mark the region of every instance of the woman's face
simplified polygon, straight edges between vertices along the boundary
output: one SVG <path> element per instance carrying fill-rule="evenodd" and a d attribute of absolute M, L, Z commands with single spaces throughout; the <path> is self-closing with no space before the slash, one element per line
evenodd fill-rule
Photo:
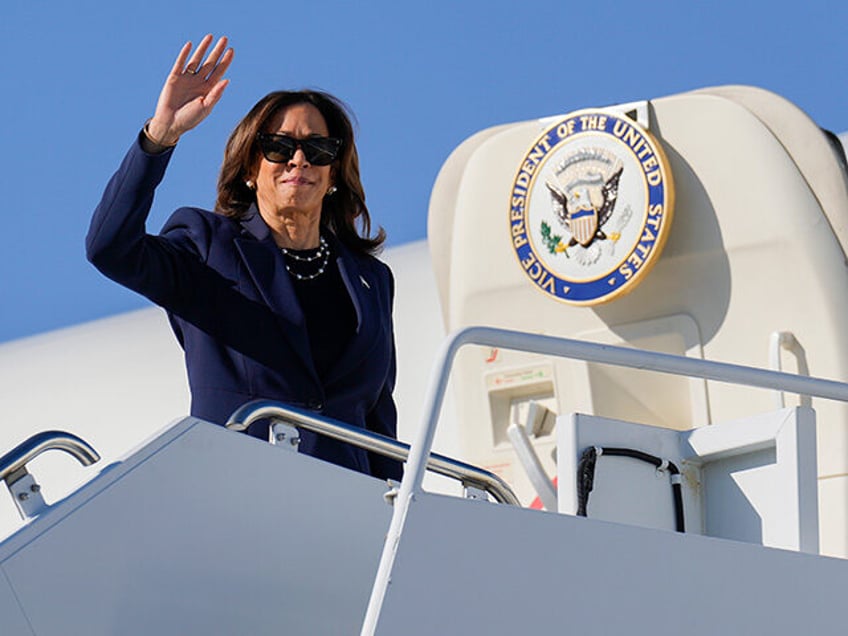
<path fill-rule="evenodd" d="M 332 184 L 332 166 L 314 166 L 307 161 L 302 148 L 298 147 L 291 159 L 284 163 L 269 162 L 261 153 L 257 175 L 255 180 L 257 204 L 261 215 L 273 228 L 281 217 L 303 214 L 312 219 L 320 219 L 323 198 Z M 316 136 L 327 137 L 329 132 L 325 119 L 316 107 L 308 103 L 293 104 L 279 112 L 263 132 L 282 134 L 298 139 L 303 139 Z"/>

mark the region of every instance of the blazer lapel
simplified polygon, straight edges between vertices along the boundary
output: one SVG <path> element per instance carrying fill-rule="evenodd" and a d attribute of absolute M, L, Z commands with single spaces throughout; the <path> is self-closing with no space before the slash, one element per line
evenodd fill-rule
<path fill-rule="evenodd" d="M 326 378 L 328 384 L 354 370 L 376 345 L 378 336 L 383 325 L 378 309 L 380 304 L 377 283 L 372 274 L 363 270 L 347 249 L 336 239 L 332 246 L 339 255 L 337 262 L 342 279 L 355 308 L 357 320 L 356 330 L 352 340 Z"/>
<path fill-rule="evenodd" d="M 264 301 L 280 319 L 282 331 L 292 347 L 317 381 L 317 376 L 310 350 L 304 315 L 301 309 L 289 277 L 285 269 L 285 263 L 281 253 L 274 242 L 269 229 L 256 210 L 253 205 L 241 225 L 250 237 L 235 238 L 235 243 L 251 279 Z"/>

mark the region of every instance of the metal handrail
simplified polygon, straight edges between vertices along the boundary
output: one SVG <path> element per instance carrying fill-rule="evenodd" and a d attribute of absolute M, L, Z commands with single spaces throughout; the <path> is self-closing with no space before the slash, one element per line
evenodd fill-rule
<path fill-rule="evenodd" d="M 470 344 L 501 348 L 652 371 L 783 391 L 848 402 L 848 383 L 751 367 L 623 347 L 488 327 L 467 327 L 452 334 L 443 344 L 434 366 L 435 370 L 425 401 L 424 417 L 414 442 L 400 494 L 404 496 L 419 490 L 423 474 L 422 462 L 430 450 L 441 409 L 453 360 L 460 348 Z"/>
<path fill-rule="evenodd" d="M 248 428 L 252 422 L 266 418 L 285 422 L 396 460 L 406 461 L 410 452 L 409 444 L 328 418 L 321 418 L 287 405 L 268 400 L 255 400 L 244 405 L 233 413 L 226 424 L 227 429 L 242 431 Z M 508 485 L 498 476 L 488 471 L 442 455 L 431 453 L 426 463 L 427 470 L 458 480 L 465 486 L 471 486 L 488 492 L 497 502 L 512 505 L 520 505 L 516 496 Z"/>
<path fill-rule="evenodd" d="M 412 499 L 421 489 L 426 459 L 430 452 L 446 391 L 451 365 L 460 348 L 469 344 L 515 350 L 586 361 L 771 389 L 848 402 L 848 384 L 814 377 L 802 377 L 786 373 L 642 350 L 488 327 L 466 327 L 451 334 L 443 344 L 437 356 L 431 381 L 426 395 L 423 420 L 414 442 L 397 497 L 389 530 L 362 629 L 361 634 L 372 634 L 379 616 L 405 519 Z"/>
<path fill-rule="evenodd" d="M 807 362 L 805 350 L 792 332 L 784 331 L 776 331 L 771 334 L 769 344 L 769 365 L 772 370 L 782 371 L 781 349 L 787 350 L 795 356 L 797 363 L 797 376 L 809 376 L 809 368 Z M 783 391 L 775 391 L 777 408 L 785 408 L 785 397 Z M 811 400 L 809 395 L 801 395 L 800 405 L 811 407 Z"/>
<path fill-rule="evenodd" d="M 100 456 L 92 446 L 77 436 L 63 431 L 44 431 L 34 435 L 18 445 L 0 458 L 0 480 L 4 481 L 9 477 L 24 468 L 29 462 L 42 453 L 48 450 L 60 450 L 69 454 L 79 461 L 83 466 L 89 466 L 100 460 Z"/>

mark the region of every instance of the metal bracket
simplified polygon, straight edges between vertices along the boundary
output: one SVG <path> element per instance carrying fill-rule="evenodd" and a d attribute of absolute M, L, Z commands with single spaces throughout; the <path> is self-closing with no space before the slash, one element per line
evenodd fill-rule
<path fill-rule="evenodd" d="M 99 461 L 100 456 L 88 443 L 75 435 L 62 431 L 53 430 L 37 433 L 18 445 L 0 458 L 0 478 L 7 486 L 22 518 L 27 519 L 42 513 L 47 507 L 40 492 L 41 488 L 27 470 L 26 465 L 46 450 L 62 450 L 76 459 L 84 466 L 89 466 Z"/>
<path fill-rule="evenodd" d="M 33 518 L 44 512 L 47 506 L 41 493 L 41 488 L 32 475 L 23 467 L 6 478 L 6 484 L 12 496 L 19 513 L 23 519 Z"/>
<path fill-rule="evenodd" d="M 393 507 L 399 492 L 400 483 L 396 481 L 391 479 L 387 479 L 386 481 L 389 488 L 384 494 L 383 497 L 387 504 Z"/>
<path fill-rule="evenodd" d="M 651 123 L 649 106 L 650 102 L 646 100 L 631 102 L 598 107 L 592 110 L 598 110 L 607 111 L 616 115 L 627 117 L 634 121 L 646 130 L 650 130 Z M 538 119 L 541 128 L 545 128 L 563 119 L 565 113 L 547 117 Z"/>
<path fill-rule="evenodd" d="M 485 501 L 489 501 L 488 493 L 484 490 L 464 483 L 463 488 L 464 497 L 470 500 Z"/>
<path fill-rule="evenodd" d="M 269 435 L 271 444 L 292 451 L 297 452 L 300 440 L 300 436 L 298 428 L 286 422 L 280 421 L 275 421 L 271 426 Z"/>
<path fill-rule="evenodd" d="M 611 105 L 603 108 L 603 110 L 607 110 L 627 117 L 639 124 L 644 130 L 650 130 L 649 100 L 641 100 L 633 102 Z"/>

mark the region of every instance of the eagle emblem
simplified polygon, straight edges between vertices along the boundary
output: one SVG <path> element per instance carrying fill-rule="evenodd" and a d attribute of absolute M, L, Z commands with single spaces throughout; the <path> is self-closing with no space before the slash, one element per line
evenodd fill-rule
<path fill-rule="evenodd" d="M 580 110 L 549 122 L 521 158 L 511 187 L 509 201 L 509 238 L 519 266 L 533 286 L 548 296 L 570 304 L 587 306 L 606 302 L 626 294 L 640 282 L 657 261 L 668 236 L 673 212 L 674 195 L 672 174 L 660 144 L 631 113 L 629 109 L 619 113 L 615 108 Z"/>
<path fill-rule="evenodd" d="M 546 186 L 550 193 L 553 210 L 557 219 L 571 235 L 566 246 L 558 242 L 559 252 L 578 244 L 587 249 L 595 240 L 618 239 L 618 232 L 609 237 L 603 229 L 612 216 L 616 203 L 623 166 L 621 160 L 609 151 L 599 148 L 584 148 L 561 162 L 555 171 L 555 178 L 546 180 Z"/>

